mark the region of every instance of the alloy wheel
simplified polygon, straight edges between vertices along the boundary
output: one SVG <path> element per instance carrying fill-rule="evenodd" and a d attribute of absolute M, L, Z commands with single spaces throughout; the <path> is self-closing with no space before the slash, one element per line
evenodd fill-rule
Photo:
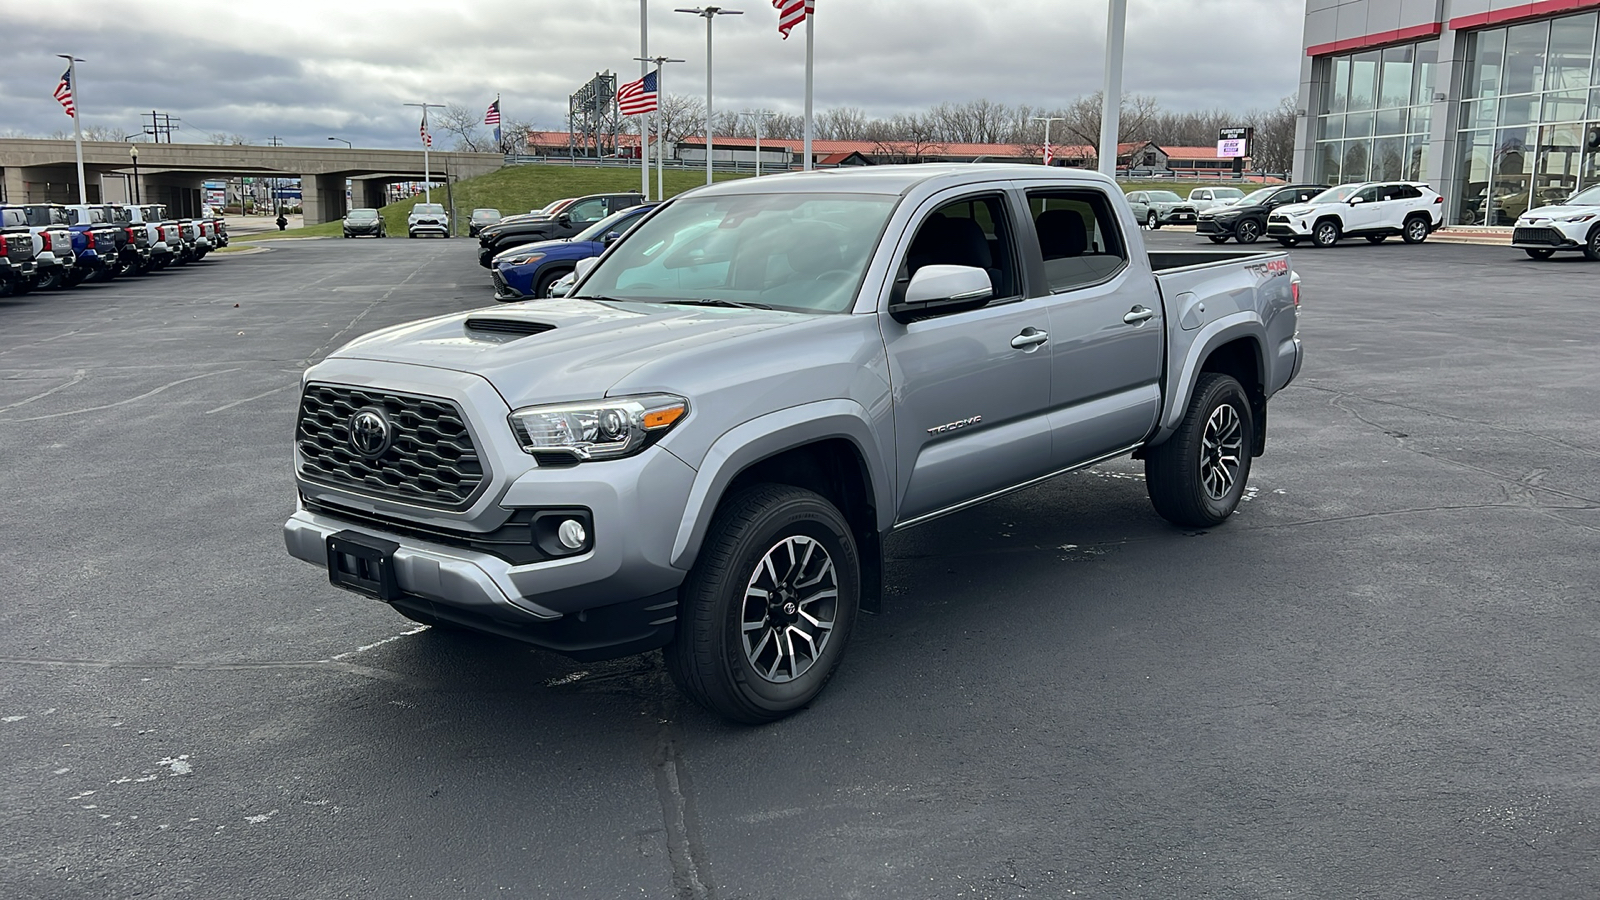
<path fill-rule="evenodd" d="M 1236 238 L 1237 242 L 1246 244 L 1253 243 L 1259 238 L 1259 226 L 1252 220 L 1247 219 L 1239 223 L 1236 228 Z"/>
<path fill-rule="evenodd" d="M 764 554 L 747 582 L 741 609 L 741 636 L 746 658 L 756 673 L 769 682 L 784 683 L 800 677 L 820 658 L 830 641 L 839 609 L 839 582 L 832 558 L 821 543 L 805 535 L 788 535 Z"/>
<path fill-rule="evenodd" d="M 1243 438 L 1242 422 L 1236 409 L 1231 404 L 1225 403 L 1216 408 L 1208 419 L 1202 436 L 1200 465 L 1202 485 L 1211 500 L 1220 502 L 1228 496 L 1237 479 L 1242 460 Z"/>

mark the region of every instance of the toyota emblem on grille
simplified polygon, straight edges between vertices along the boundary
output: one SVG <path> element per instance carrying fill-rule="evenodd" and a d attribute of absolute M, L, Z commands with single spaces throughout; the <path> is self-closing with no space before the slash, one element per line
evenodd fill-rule
<path fill-rule="evenodd" d="M 349 443 L 356 452 L 368 457 L 377 457 L 390 447 L 392 437 L 390 424 L 381 411 L 373 408 L 366 408 L 356 412 L 349 421 Z"/>

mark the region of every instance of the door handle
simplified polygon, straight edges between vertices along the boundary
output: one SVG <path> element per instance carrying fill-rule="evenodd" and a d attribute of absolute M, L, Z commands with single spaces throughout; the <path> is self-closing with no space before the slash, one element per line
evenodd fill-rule
<path fill-rule="evenodd" d="M 1013 348 L 1028 350 L 1043 344 L 1049 340 L 1048 332 L 1037 330 L 1030 327 L 1012 339 L 1010 343 Z"/>
<path fill-rule="evenodd" d="M 1128 313 L 1124 315 L 1123 320 L 1125 324 L 1138 324 L 1151 318 L 1155 315 L 1155 311 L 1145 307 L 1136 305 Z"/>

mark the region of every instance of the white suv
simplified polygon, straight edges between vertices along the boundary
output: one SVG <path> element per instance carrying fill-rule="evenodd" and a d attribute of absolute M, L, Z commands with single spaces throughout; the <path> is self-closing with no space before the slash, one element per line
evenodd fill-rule
<path fill-rule="evenodd" d="M 1308 239 L 1317 247 L 1331 247 L 1344 237 L 1360 236 L 1375 244 L 1397 234 L 1407 243 L 1420 243 L 1443 223 L 1443 198 L 1426 184 L 1414 182 L 1365 182 L 1340 185 L 1329 189 L 1303 203 L 1279 207 L 1269 216 L 1267 234 L 1287 247 Z"/>
<path fill-rule="evenodd" d="M 1523 213 L 1515 222 L 1512 247 L 1523 249 L 1533 259 L 1547 259 L 1559 250 L 1582 251 L 1588 260 L 1600 260 L 1600 185 L 1574 194 L 1561 203 L 1546 205 Z"/>
<path fill-rule="evenodd" d="M 423 233 L 436 233 L 445 237 L 450 237 L 449 216 L 442 204 L 417 203 L 408 217 L 408 236 L 414 238 Z"/>

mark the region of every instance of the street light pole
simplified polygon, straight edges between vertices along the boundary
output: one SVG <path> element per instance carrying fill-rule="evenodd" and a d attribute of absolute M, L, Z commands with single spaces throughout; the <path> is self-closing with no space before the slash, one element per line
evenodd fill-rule
<path fill-rule="evenodd" d="M 712 22 L 715 17 L 721 15 L 743 15 L 742 11 L 725 9 L 713 6 L 700 8 L 688 9 L 675 9 L 676 12 L 692 14 L 706 19 L 706 113 L 705 117 L 706 143 L 706 184 L 711 185 L 713 178 L 713 85 Z"/>
<path fill-rule="evenodd" d="M 425 203 L 431 203 L 431 171 L 429 157 L 431 138 L 431 133 L 427 131 L 427 108 L 445 108 L 444 104 L 433 104 L 425 102 L 420 103 L 404 103 L 403 105 L 418 107 L 422 109 L 421 131 L 426 136 L 423 142 L 424 150 L 424 179 Z"/>
<path fill-rule="evenodd" d="M 347 145 L 347 149 L 353 149 L 353 144 L 348 140 L 336 137 L 329 137 L 328 140 L 333 141 L 343 142 Z"/>
<path fill-rule="evenodd" d="M 138 167 L 138 147 L 130 145 L 130 155 L 133 167 L 133 203 L 136 205 L 140 204 L 140 191 Z"/>
<path fill-rule="evenodd" d="M 1119 124 L 1122 84 L 1123 54 L 1127 7 L 1127 0 L 1108 0 L 1108 24 L 1103 92 L 1103 99 L 1098 168 L 1101 173 L 1114 178 L 1116 173 Z"/>
<path fill-rule="evenodd" d="M 1065 117 L 1041 116 L 1032 116 L 1029 121 L 1043 121 L 1045 126 L 1043 162 L 1047 166 L 1051 164 L 1052 158 L 1052 151 L 1050 141 L 1050 136 L 1051 124 L 1055 121 L 1066 121 Z"/>

